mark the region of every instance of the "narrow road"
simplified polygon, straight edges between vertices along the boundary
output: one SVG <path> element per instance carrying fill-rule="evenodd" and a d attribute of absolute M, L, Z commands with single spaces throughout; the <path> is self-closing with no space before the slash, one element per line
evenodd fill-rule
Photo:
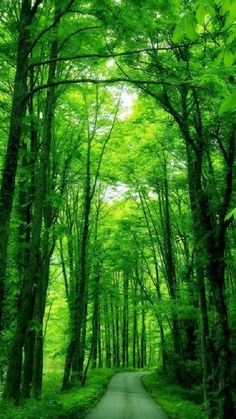
<path fill-rule="evenodd" d="M 162 410 L 146 392 L 141 382 L 141 378 L 146 372 L 129 372 L 127 373 L 117 373 L 112 379 L 105 394 L 101 400 L 86 418 L 87 419 L 168 419 L 167 415 Z"/>

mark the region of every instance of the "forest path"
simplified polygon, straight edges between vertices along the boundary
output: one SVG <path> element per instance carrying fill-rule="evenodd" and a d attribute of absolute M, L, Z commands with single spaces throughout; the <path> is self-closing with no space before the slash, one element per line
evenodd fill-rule
<path fill-rule="evenodd" d="M 142 372 L 128 372 L 126 373 L 117 373 L 112 379 L 105 394 L 101 400 L 91 412 L 91 413 L 86 416 L 86 419 L 168 419 L 167 415 L 162 410 L 146 392 L 141 382 L 141 377 L 148 373 Z"/>

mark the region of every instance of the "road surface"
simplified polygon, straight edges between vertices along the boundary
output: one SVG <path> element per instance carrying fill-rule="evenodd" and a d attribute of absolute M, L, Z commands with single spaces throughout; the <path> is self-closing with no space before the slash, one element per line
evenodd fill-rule
<path fill-rule="evenodd" d="M 141 382 L 141 378 L 146 372 L 129 372 L 127 373 L 117 373 L 112 379 L 105 394 L 101 400 L 91 412 L 86 417 L 86 419 L 168 419 L 167 415 L 162 410 L 146 392 Z"/>

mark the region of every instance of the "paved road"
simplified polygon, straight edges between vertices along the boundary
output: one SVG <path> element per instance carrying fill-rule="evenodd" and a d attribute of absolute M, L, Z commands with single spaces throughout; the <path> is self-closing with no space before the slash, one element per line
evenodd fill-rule
<path fill-rule="evenodd" d="M 129 372 L 127 373 L 119 373 L 114 376 L 111 381 L 105 394 L 101 400 L 86 418 L 87 419 L 169 419 L 166 415 L 148 394 L 145 390 L 140 379 L 146 372 Z"/>

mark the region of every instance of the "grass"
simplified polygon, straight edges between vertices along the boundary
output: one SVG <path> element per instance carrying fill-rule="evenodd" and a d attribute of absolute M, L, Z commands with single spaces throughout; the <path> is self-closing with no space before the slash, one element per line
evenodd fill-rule
<path fill-rule="evenodd" d="M 90 371 L 88 377 L 85 387 L 76 386 L 65 392 L 60 392 L 60 388 L 62 377 L 58 370 L 47 370 L 44 380 L 44 388 L 42 398 L 39 402 L 32 399 L 24 402 L 21 406 L 17 407 L 10 403 L 4 401 L 0 402 L 0 419 L 54 419 L 58 418 L 65 419 L 73 419 L 77 418 L 82 419 L 98 401 L 103 395 L 112 376 L 117 372 L 122 370 L 104 368 Z M 197 403 L 200 398 L 200 392 L 198 388 L 184 388 L 178 385 L 172 383 L 160 373 L 155 372 L 143 377 L 143 382 L 146 389 L 150 394 L 168 415 L 170 419 L 206 419 L 203 413 L 201 404 Z M 131 368 L 130 371 L 135 371 Z"/>
<path fill-rule="evenodd" d="M 15 406 L 11 403 L 3 401 L 0 404 L 0 415 L 1 419 L 48 419 L 65 418 L 69 419 L 78 418 L 82 419 L 98 401 L 102 397 L 111 378 L 118 370 L 112 369 L 106 369 L 105 368 L 91 371 L 88 376 L 87 383 L 83 388 L 76 386 L 67 391 L 62 393 L 59 391 L 59 387 L 62 377 L 54 373 L 48 374 L 45 379 L 45 383 L 43 395 L 40 401 L 33 400 L 28 400 L 18 407 Z"/>
<path fill-rule="evenodd" d="M 157 372 L 154 372 L 149 375 L 143 377 L 143 383 L 146 389 L 153 398 L 163 409 L 166 412 L 170 419 L 206 419 L 201 404 L 197 403 L 197 400 L 200 400 L 200 395 L 199 388 L 185 388 L 180 386 L 176 384 L 171 383 L 161 374 Z"/>

